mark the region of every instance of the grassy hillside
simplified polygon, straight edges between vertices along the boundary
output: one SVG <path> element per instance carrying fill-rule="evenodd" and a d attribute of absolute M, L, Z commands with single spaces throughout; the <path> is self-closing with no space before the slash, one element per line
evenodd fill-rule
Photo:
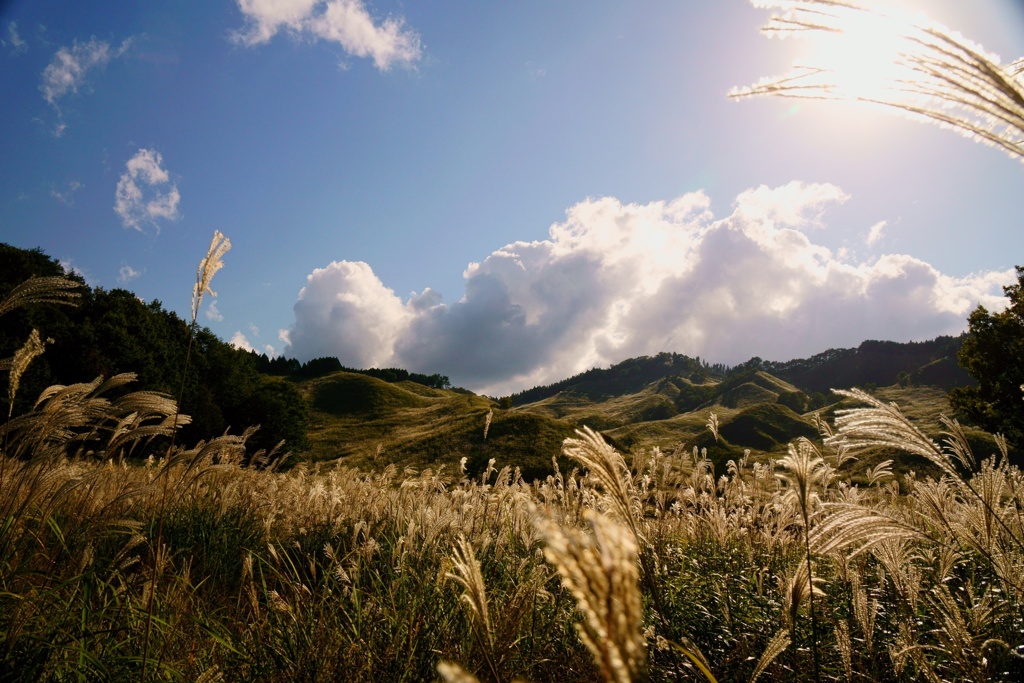
<path fill-rule="evenodd" d="M 315 462 L 333 461 L 349 466 L 378 471 L 388 466 L 440 469 L 455 475 L 462 466 L 469 476 L 479 476 L 493 459 L 497 468 L 518 468 L 528 481 L 553 473 L 552 456 L 560 454 L 562 441 L 584 426 L 598 431 L 624 453 L 658 448 L 665 452 L 687 453 L 704 448 L 717 471 L 722 472 L 728 460 L 739 460 L 748 450 L 755 461 L 784 456 L 790 443 L 800 437 L 819 440 L 809 397 L 794 385 L 762 370 L 750 370 L 720 381 L 706 379 L 696 384 L 688 377 L 670 376 L 654 380 L 637 390 L 602 397 L 569 389 L 513 409 L 500 410 L 491 399 L 460 390 L 434 389 L 412 381 L 388 382 L 365 374 L 339 372 L 297 383 L 309 407 L 311 450 L 302 457 Z M 896 401 L 913 421 L 932 434 L 943 431 L 939 416 L 951 413 L 945 391 L 935 387 L 893 385 L 874 392 L 885 401 Z M 934 467 L 923 459 L 877 447 L 841 464 L 843 473 L 856 481 L 866 480 L 868 470 L 890 459 L 896 472 L 934 473 Z M 967 429 L 980 458 L 994 453 L 995 443 L 979 431 Z M 828 419 L 853 403 L 836 399 L 832 404 L 821 406 L 817 412 Z M 716 441 L 706 426 L 712 412 L 719 418 L 719 437 Z"/>
<path fill-rule="evenodd" d="M 389 383 L 363 374 L 340 372 L 298 384 L 310 407 L 310 451 L 305 457 L 313 461 L 336 460 L 346 465 L 366 469 L 381 469 L 390 464 L 419 468 L 444 468 L 450 473 L 457 472 L 463 457 L 467 473 L 475 475 L 483 471 L 492 457 L 499 466 L 520 467 L 527 478 L 544 477 L 552 471 L 551 456 L 559 453 L 562 441 L 574 432 L 570 424 L 543 415 L 497 410 L 490 399 L 462 391 L 434 389 L 412 382 Z M 489 410 L 492 416 L 485 439 L 484 433 Z"/>

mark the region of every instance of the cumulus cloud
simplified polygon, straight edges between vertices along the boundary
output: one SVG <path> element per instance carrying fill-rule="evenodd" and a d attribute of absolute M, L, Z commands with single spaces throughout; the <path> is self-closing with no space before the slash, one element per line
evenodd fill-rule
<path fill-rule="evenodd" d="M 250 352 L 262 353 L 272 359 L 279 355 L 274 346 L 266 343 L 261 351 L 257 350 L 243 332 L 237 330 L 228 342 L 234 348 Z"/>
<path fill-rule="evenodd" d="M 141 275 L 141 272 L 126 264 L 120 267 L 117 281 L 122 284 L 127 283 L 137 278 Z"/>
<path fill-rule="evenodd" d="M 229 342 L 230 345 L 237 349 L 253 352 L 255 349 L 244 334 L 239 330 L 234 333 Z"/>
<path fill-rule="evenodd" d="M 162 166 L 162 156 L 153 149 L 140 149 L 126 164 L 126 170 L 120 178 L 117 186 L 114 209 L 126 228 L 132 228 L 141 232 L 146 225 L 153 226 L 159 233 L 160 221 L 164 220 L 175 221 L 179 218 L 178 206 L 180 199 L 180 194 L 176 186 L 170 179 L 169 173 Z"/>
<path fill-rule="evenodd" d="M 245 28 L 235 33 L 236 40 L 250 46 L 268 42 L 280 31 L 285 30 L 296 36 L 337 43 L 351 56 L 372 58 L 376 67 L 383 72 L 389 70 L 393 64 L 411 64 L 420 59 L 422 52 L 419 35 L 406 27 L 403 19 L 389 17 L 378 23 L 374 21 L 362 0 L 238 0 L 238 5 L 246 20 Z"/>
<path fill-rule="evenodd" d="M 209 304 L 205 313 L 206 318 L 214 322 L 220 322 L 224 319 L 222 314 L 217 307 L 216 300 L 211 300 L 210 304 Z"/>
<path fill-rule="evenodd" d="M 644 205 L 624 204 L 613 198 L 588 199 L 568 209 L 565 221 L 551 226 L 548 240 L 508 244 L 465 270 L 465 296 L 450 306 L 429 288 L 404 300 L 385 286 L 367 264 L 339 261 L 312 272 L 299 295 L 284 354 L 304 360 L 319 356 L 336 356 L 348 367 L 395 366 L 426 373 L 443 372 L 459 385 L 495 395 L 555 381 L 596 366 L 603 367 L 629 357 L 674 351 L 732 365 L 756 356 L 778 361 L 804 357 L 834 347 L 856 346 L 865 339 L 918 340 L 965 330 L 967 314 L 979 303 L 996 310 L 1005 305 L 1000 286 L 1014 281 L 1013 270 L 954 278 L 911 256 L 892 254 L 857 263 L 846 262 L 808 236 L 826 227 L 824 210 L 849 198 L 839 188 L 826 184 L 791 183 L 778 189 L 762 187 L 742 193 L 726 217 L 716 218 L 703 191 Z"/>
<path fill-rule="evenodd" d="M 307 277 L 307 284 L 300 292 L 294 308 L 297 320 L 302 320 L 287 334 L 292 353 L 308 360 L 316 357 L 337 355 L 338 349 L 344 349 L 344 359 L 358 367 L 369 367 L 386 363 L 394 354 L 394 346 L 413 312 L 416 303 L 405 304 L 377 278 L 367 263 L 342 261 L 314 271 Z"/>

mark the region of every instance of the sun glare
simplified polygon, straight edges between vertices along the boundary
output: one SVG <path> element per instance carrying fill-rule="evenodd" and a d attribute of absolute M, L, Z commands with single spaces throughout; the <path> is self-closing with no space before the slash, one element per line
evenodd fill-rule
<path fill-rule="evenodd" d="M 909 18 L 864 11 L 851 11 L 842 17 L 842 24 L 827 31 L 817 32 L 808 37 L 804 51 L 798 59 L 797 67 L 817 70 L 813 80 L 837 97 L 877 101 L 886 99 L 902 83 L 914 77 L 901 57 L 912 48 L 910 37 L 914 23 Z"/>

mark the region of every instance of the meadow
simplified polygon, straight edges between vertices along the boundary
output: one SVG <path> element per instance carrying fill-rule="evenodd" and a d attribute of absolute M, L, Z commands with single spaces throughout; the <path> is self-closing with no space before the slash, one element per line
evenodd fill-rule
<path fill-rule="evenodd" d="M 846 396 L 863 407 L 838 412 L 834 426 L 820 422 L 820 440 L 798 439 L 781 458 L 746 456 L 717 471 L 701 451 L 645 449 L 623 456 L 591 430 L 582 430 L 562 446 L 574 469 L 527 482 L 510 463 L 491 463 L 478 478 L 441 470 L 356 470 L 329 463 L 302 463 L 280 472 L 276 453 L 246 453 L 246 435 L 220 437 L 188 448 L 168 442 L 181 417 L 169 397 L 131 389 L 131 376 L 48 389 L 32 411 L 9 420 L 0 433 L 0 673 L 2 680 L 390 680 L 505 681 L 776 680 L 1010 680 L 1024 674 L 1022 475 L 1003 452 L 977 462 L 961 427 L 947 420 L 940 445 L 924 435 L 893 406 L 856 391 Z M 895 475 L 889 461 L 860 472 L 856 453 L 868 446 L 899 449 L 926 459 L 939 476 Z M 709 414 L 707 429 L 714 435 L 718 420 Z"/>
<path fill-rule="evenodd" d="M 326 460 L 283 467 L 279 451 L 252 448 L 253 430 L 184 445 L 176 440 L 188 417 L 179 413 L 180 397 L 134 388 L 131 373 L 45 389 L 30 410 L 13 414 L 20 377 L 48 343 L 36 331 L 0 369 L 8 370 L 8 416 L 0 431 L 0 680 L 337 681 L 773 681 L 970 681 L 1024 680 L 1024 479 L 1001 436 L 982 443 L 952 419 L 924 423 L 927 434 L 895 406 L 858 390 L 839 392 L 847 402 L 817 420 L 817 436 L 798 437 L 782 454 L 746 453 L 716 468 L 704 447 L 640 447 L 622 453 L 585 426 L 552 453 L 553 475 L 525 479 L 514 458 L 497 451 L 482 472 L 388 466 L 357 469 Z M 967 115 L 901 101 L 883 103 L 955 128 L 1021 157 L 1019 62 L 1005 71 L 951 33 L 931 27 L 915 38 L 924 55 L 908 58 L 924 79 L 905 90 L 966 109 Z M 73 281 L 39 277 L 12 291 L 0 304 L 0 316 L 22 305 L 74 303 Z M 859 11 L 856 6 L 819 0 L 773 19 L 768 30 L 833 30 L 824 11 Z M 196 337 L 198 309 L 230 243 L 217 233 L 200 267 L 193 295 L 190 346 Z M 808 96 L 804 84 L 783 77 L 732 94 Z M 350 378 L 344 392 L 325 382 L 318 399 L 323 412 L 345 408 L 355 385 Z M 713 443 L 719 439 L 719 415 L 708 411 L 706 429 Z M 489 412 L 482 428 L 485 441 L 493 413 L 480 396 L 463 400 Z M 404 408 L 432 409 L 422 396 L 402 395 Z"/>

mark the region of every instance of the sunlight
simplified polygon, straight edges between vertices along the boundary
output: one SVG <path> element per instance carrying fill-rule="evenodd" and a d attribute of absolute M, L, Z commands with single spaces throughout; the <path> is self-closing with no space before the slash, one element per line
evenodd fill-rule
<path fill-rule="evenodd" d="M 761 30 L 767 36 L 807 38 L 806 49 L 788 74 L 763 79 L 752 86 L 731 89 L 729 96 L 739 98 L 767 95 L 808 99 L 835 99 L 886 105 L 913 117 L 953 129 L 967 137 L 1000 148 L 1024 162 L 1024 84 L 1019 63 L 1003 66 L 998 56 L 988 52 L 980 45 L 914 11 L 874 2 L 869 6 L 850 0 L 752 0 L 756 6 L 778 10 Z"/>
<path fill-rule="evenodd" d="M 902 83 L 914 77 L 902 57 L 912 46 L 909 38 L 914 23 L 907 18 L 866 11 L 851 10 L 842 14 L 840 26 L 828 26 L 827 30 L 813 33 L 806 42 L 806 48 L 797 61 L 797 68 L 817 71 L 812 79 L 832 96 L 873 101 L 885 100 Z"/>

